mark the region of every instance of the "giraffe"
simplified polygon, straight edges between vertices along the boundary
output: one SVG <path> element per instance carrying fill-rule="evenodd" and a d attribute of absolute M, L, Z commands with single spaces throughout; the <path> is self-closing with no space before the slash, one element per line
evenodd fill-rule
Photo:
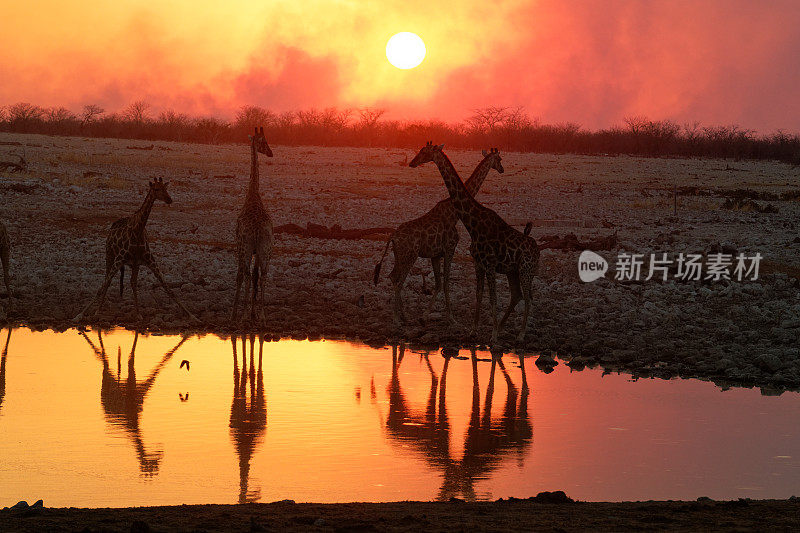
<path fill-rule="evenodd" d="M 532 443 L 533 431 L 527 409 L 529 392 L 527 386 L 523 385 L 521 395 L 505 368 L 501 356 L 492 358 L 484 399 L 483 413 L 480 409 L 480 387 L 478 381 L 476 354 L 473 350 L 472 362 L 473 374 L 472 405 L 467 429 L 463 445 L 463 454 L 460 461 L 452 461 L 444 470 L 442 484 L 437 501 L 449 501 L 452 497 L 460 495 L 466 501 L 475 501 L 477 497 L 474 486 L 476 482 L 487 477 L 503 463 L 503 459 L 515 455 L 522 461 L 526 451 Z M 497 366 L 503 373 L 506 383 L 506 398 L 501 416 L 493 415 L 494 384 Z"/>
<path fill-rule="evenodd" d="M 430 211 L 418 218 L 401 224 L 388 240 L 382 256 L 375 268 L 373 280 L 377 286 L 381 267 L 391 243 L 394 251 L 394 266 L 390 276 L 394 289 L 393 309 L 395 322 L 405 322 L 401 292 L 407 276 L 418 257 L 430 258 L 435 280 L 434 293 L 429 307 L 429 311 L 433 308 L 438 294 L 443 287 L 447 320 L 451 325 L 453 321 L 450 302 L 449 283 L 451 264 L 459 238 L 457 227 L 458 218 L 449 198 L 437 203 Z M 504 172 L 499 151 L 493 147 L 489 152 L 483 151 L 483 159 L 474 170 L 466 184 L 469 194 L 475 196 L 491 168 L 500 173 Z M 442 261 L 444 269 L 442 274 Z"/>
<path fill-rule="evenodd" d="M 263 345 L 264 340 L 262 336 L 258 336 L 259 348 L 257 372 L 254 359 L 255 334 L 249 336 L 250 346 L 250 368 L 248 374 L 247 361 L 247 339 L 243 335 L 241 339 L 242 353 L 242 366 L 239 372 L 236 344 L 236 336 L 232 336 L 233 359 L 233 396 L 230 413 L 230 434 L 234 444 L 239 461 L 239 478 L 240 482 L 239 503 L 254 503 L 260 499 L 260 490 L 249 490 L 250 461 L 258 444 L 263 440 L 267 425 L 267 414 L 262 367 Z M 248 384 L 250 390 L 248 399 Z"/>
<path fill-rule="evenodd" d="M 0 261 L 2 265 L 4 281 L 7 292 L 9 311 L 12 306 L 12 295 L 10 285 L 9 265 L 10 259 L 10 240 L 5 226 L 0 220 Z"/>
<path fill-rule="evenodd" d="M 472 240 L 470 251 L 474 261 L 476 277 L 476 304 L 472 334 L 476 335 L 480 317 L 480 310 L 484 286 L 484 281 L 488 281 L 491 313 L 493 326 L 491 345 L 497 346 L 498 335 L 513 309 L 523 298 L 525 303 L 522 325 L 516 339 L 520 343 L 526 331 L 532 296 L 532 283 L 538 267 L 539 249 L 534 239 L 511 227 L 495 212 L 476 201 L 471 195 L 458 175 L 449 159 L 443 152 L 443 145 L 434 145 L 429 141 L 408 165 L 412 168 L 431 161 L 436 164 L 450 195 L 454 209 L 470 235 Z M 508 308 L 499 323 L 497 318 L 496 273 L 507 275 L 512 297 Z"/>
<path fill-rule="evenodd" d="M 476 351 L 472 350 L 472 389 L 469 422 L 463 441 L 463 455 L 457 458 L 451 451 L 450 439 L 454 434 L 447 410 L 446 383 L 451 356 L 445 356 L 439 381 L 426 354 L 422 355 L 431 376 L 430 388 L 425 405 L 415 408 L 407 399 L 401 386 L 399 368 L 403 358 L 404 347 L 394 345 L 392 353 L 392 374 L 387 390 L 389 412 L 383 424 L 390 442 L 395 443 L 421 456 L 432 469 L 440 474 L 442 481 L 436 500 L 447 501 L 454 497 L 460 497 L 468 501 L 477 500 L 475 484 L 499 468 L 505 460 L 516 455 L 522 459 L 532 442 L 533 432 L 527 408 L 529 393 L 522 366 L 523 380 L 521 393 L 506 369 L 501 357 L 493 357 L 485 392 L 483 409 L 481 405 L 481 390 L 478 377 L 478 360 Z M 502 413 L 498 416 L 493 410 L 496 370 L 498 366 L 506 380 L 506 396 Z"/>
<path fill-rule="evenodd" d="M 245 292 L 245 308 L 252 285 L 251 320 L 253 318 L 257 302 L 263 307 L 264 295 L 264 281 L 272 251 L 273 241 L 273 228 L 271 219 L 265 208 L 259 192 L 259 179 L 258 152 L 273 158 L 273 154 L 265 138 L 263 127 L 255 129 L 254 135 L 249 136 L 251 147 L 251 170 L 249 184 L 244 203 L 237 218 L 236 233 L 236 242 L 238 266 L 235 295 L 230 319 L 235 322 L 242 280 L 246 281 Z M 253 263 L 251 275 L 251 262 Z"/>
<path fill-rule="evenodd" d="M 102 332 L 98 332 L 99 349 L 84 332 L 80 332 L 103 366 L 101 386 L 101 403 L 107 422 L 113 427 L 121 428 L 130 439 L 136 451 L 141 474 L 145 479 L 157 475 L 163 454 L 161 450 L 154 452 L 148 451 L 142 437 L 140 421 L 145 398 L 154 384 L 160 372 L 189 337 L 185 334 L 178 343 L 164 355 L 145 380 L 137 381 L 135 367 L 135 353 L 139 334 L 135 331 L 127 367 L 127 378 L 122 381 L 121 362 L 121 347 L 118 347 L 116 374 L 112 371 L 102 338 Z"/>
<path fill-rule="evenodd" d="M 121 218 L 112 224 L 106 242 L 106 272 L 105 279 L 95 297 L 72 321 L 79 322 L 94 304 L 98 303 L 96 314 L 103 305 L 108 287 L 116 273 L 120 271 L 120 293 L 122 295 L 124 270 L 125 265 L 131 266 L 130 282 L 133 293 L 135 312 L 138 320 L 142 320 L 138 300 L 138 267 L 143 266 L 149 269 L 166 292 L 193 321 L 197 321 L 196 317 L 189 311 L 166 284 L 150 250 L 145 226 L 155 200 L 160 200 L 168 205 L 173 202 L 167 191 L 167 185 L 161 177 L 149 182 L 149 189 L 142 205 L 132 216 Z"/>

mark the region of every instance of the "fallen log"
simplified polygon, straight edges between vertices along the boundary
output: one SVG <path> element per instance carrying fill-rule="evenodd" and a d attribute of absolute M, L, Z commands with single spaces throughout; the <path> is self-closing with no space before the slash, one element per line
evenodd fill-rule
<path fill-rule="evenodd" d="M 326 226 L 312 223 L 308 223 L 305 228 L 292 223 L 274 227 L 274 233 L 286 233 L 305 237 L 325 239 L 344 240 L 353 240 L 366 239 L 372 236 L 379 235 L 387 235 L 393 232 L 393 228 L 344 229 L 337 224 L 329 228 Z"/>
<path fill-rule="evenodd" d="M 730 189 L 710 188 L 703 188 L 695 186 L 683 186 L 678 188 L 677 192 L 679 196 L 698 196 L 723 198 L 740 201 L 749 200 L 772 201 L 784 200 L 785 201 L 796 201 L 800 200 L 800 190 L 796 189 L 785 191 L 780 194 L 768 191 L 762 191 L 745 188 Z"/>
<path fill-rule="evenodd" d="M 570 233 L 562 237 L 555 235 L 548 235 L 540 237 L 537 241 L 540 249 L 553 249 L 574 251 L 591 250 L 595 251 L 602 250 L 611 250 L 617 245 L 617 238 L 616 233 L 603 237 L 582 241 L 574 234 Z"/>
<path fill-rule="evenodd" d="M 0 161 L 0 169 L 11 172 L 19 172 L 23 171 L 27 169 L 27 163 L 23 157 L 19 155 L 15 155 L 19 159 L 19 163 L 8 161 Z"/>

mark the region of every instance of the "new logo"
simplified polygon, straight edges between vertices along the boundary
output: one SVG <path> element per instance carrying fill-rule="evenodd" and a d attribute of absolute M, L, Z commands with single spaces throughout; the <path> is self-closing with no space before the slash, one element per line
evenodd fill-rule
<path fill-rule="evenodd" d="M 591 282 L 603 277 L 608 270 L 608 263 L 603 257 L 594 252 L 589 250 L 585 250 L 580 254 L 578 262 L 578 271 L 580 279 L 584 282 Z"/>

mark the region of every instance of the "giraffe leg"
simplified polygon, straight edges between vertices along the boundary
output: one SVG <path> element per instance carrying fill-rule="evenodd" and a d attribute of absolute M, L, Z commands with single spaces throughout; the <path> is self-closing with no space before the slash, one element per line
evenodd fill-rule
<path fill-rule="evenodd" d="M 485 271 L 482 266 L 475 262 L 476 295 L 476 300 L 474 318 L 473 326 L 469 336 L 476 337 L 478 331 L 480 316 L 480 312 L 484 288 L 485 275 Z"/>
<path fill-rule="evenodd" d="M 251 267 L 252 261 L 252 256 L 248 256 L 249 260 L 245 267 L 244 274 L 244 302 L 243 304 L 245 312 L 250 307 L 250 317 L 252 320 L 253 311 L 253 307 L 251 299 L 252 281 L 252 271 Z"/>
<path fill-rule="evenodd" d="M 434 291 L 427 310 L 427 314 L 432 312 L 436 302 L 437 297 L 442 288 L 442 257 L 433 257 L 431 259 L 432 269 L 434 274 L 435 284 Z"/>
<path fill-rule="evenodd" d="M 406 318 L 404 314 L 402 296 L 403 282 L 394 283 L 393 313 L 395 325 L 400 325 L 406 323 Z"/>
<path fill-rule="evenodd" d="M 450 275 L 453 256 L 455 251 L 454 249 L 450 252 L 445 253 L 444 257 L 443 280 L 443 288 L 445 301 L 446 315 L 448 324 L 452 325 L 456 323 L 453 318 L 450 300 Z"/>
<path fill-rule="evenodd" d="M 395 263 L 392 271 L 390 274 L 390 278 L 393 284 L 395 293 L 393 303 L 394 320 L 396 325 L 402 324 L 406 322 L 403 306 L 402 293 L 403 286 L 416 258 L 409 253 L 400 250 L 400 247 L 395 247 Z"/>
<path fill-rule="evenodd" d="M 259 269 L 257 257 L 253 257 L 253 266 L 249 280 L 249 284 L 246 301 L 250 302 L 250 320 L 252 321 L 255 316 L 257 304 L 257 298 L 258 292 L 257 288 L 259 276 L 258 267 Z"/>
<path fill-rule="evenodd" d="M 237 220 L 235 236 L 237 264 L 237 270 L 235 294 L 230 318 L 231 322 L 235 322 L 237 317 L 239 298 L 241 291 L 241 285 L 244 279 L 245 270 L 248 266 L 246 263 L 245 259 L 248 255 L 245 249 L 245 242 L 242 233 L 241 220 Z"/>
<path fill-rule="evenodd" d="M 143 262 L 144 266 L 148 268 L 151 271 L 165 291 L 188 316 L 191 320 L 197 322 L 198 320 L 183 304 L 166 284 L 154 260 L 151 255 L 148 255 Z"/>
<path fill-rule="evenodd" d="M 265 300 L 265 285 L 266 287 L 265 277 L 268 272 L 269 266 L 269 259 L 263 260 L 262 258 L 262 264 L 259 275 L 259 287 L 260 291 L 259 300 L 259 308 L 260 318 L 262 323 L 266 321 Z"/>
<path fill-rule="evenodd" d="M 520 287 L 520 282 L 518 274 L 508 274 L 508 280 L 511 292 L 511 298 L 508 307 L 499 324 L 499 329 L 501 330 L 512 312 L 522 298 L 522 293 Z"/>
<path fill-rule="evenodd" d="M 532 270 L 528 271 L 524 271 L 522 275 L 521 284 L 522 295 L 525 302 L 522 324 L 519 332 L 516 338 L 516 343 L 521 343 L 524 338 L 527 329 L 529 314 L 532 298 L 533 272 Z"/>
<path fill-rule="evenodd" d="M 271 257 L 272 243 L 272 239 L 271 238 L 262 244 L 255 259 L 259 265 L 259 276 L 257 286 L 258 292 L 258 313 L 263 325 L 266 318 L 264 306 L 265 304 L 265 288 L 266 284 L 265 279 L 269 269 L 269 262 Z"/>
<path fill-rule="evenodd" d="M 496 274 L 492 271 L 487 273 L 487 278 L 489 291 L 490 311 L 492 319 L 493 329 L 492 338 L 491 342 L 493 347 L 496 346 L 498 339 L 498 331 L 497 306 L 496 281 Z"/>
<path fill-rule="evenodd" d="M 93 299 L 77 316 L 73 318 L 73 322 L 78 322 L 83 320 L 84 316 L 93 305 L 97 302 L 100 302 L 94 314 L 97 315 L 105 300 L 106 294 L 111 282 L 118 271 L 121 265 L 120 263 L 114 263 L 110 269 L 107 269 L 106 277 L 103 283 Z"/>
<path fill-rule="evenodd" d="M 131 288 L 133 293 L 134 307 L 136 318 L 139 322 L 143 319 L 140 311 L 138 299 L 138 276 L 139 266 L 135 264 L 131 266 L 130 281 Z"/>
<path fill-rule="evenodd" d="M 244 272 L 245 268 L 241 265 L 241 261 L 237 271 L 236 284 L 235 295 L 232 309 L 230 318 L 231 322 L 235 322 L 237 314 L 237 310 L 241 287 L 244 276 Z"/>
<path fill-rule="evenodd" d="M 5 246 L 0 254 L 0 260 L 2 263 L 2 267 L 3 271 L 4 281 L 8 296 L 8 308 L 10 312 L 12 305 L 12 294 L 10 286 L 9 263 L 9 250 Z"/>

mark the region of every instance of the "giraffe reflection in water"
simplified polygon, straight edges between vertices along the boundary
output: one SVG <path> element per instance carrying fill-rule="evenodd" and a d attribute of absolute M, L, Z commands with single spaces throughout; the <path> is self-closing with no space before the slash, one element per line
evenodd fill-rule
<path fill-rule="evenodd" d="M 261 498 L 260 489 L 249 491 L 249 480 L 250 462 L 256 447 L 263 439 L 267 424 L 267 413 L 262 368 L 263 344 L 264 340 L 262 336 L 258 335 L 259 349 L 257 371 L 254 358 L 255 335 L 251 334 L 249 338 L 250 343 L 249 356 L 249 371 L 247 364 L 247 337 L 241 336 L 242 365 L 240 370 L 238 364 L 236 335 L 231 337 L 233 352 L 233 397 L 230 418 L 230 432 L 239 460 L 239 469 L 240 487 L 238 503 L 256 503 Z"/>
<path fill-rule="evenodd" d="M 5 394 L 6 380 L 6 362 L 12 329 L 11 327 L 8 327 L 8 331 L 2 353 L 0 356 L 0 413 L 1 411 L 3 402 Z"/>
<path fill-rule="evenodd" d="M 474 349 L 471 356 L 473 385 L 469 422 L 464 440 L 463 455 L 459 460 L 450 451 L 451 429 L 446 406 L 446 380 L 451 358 L 445 357 L 441 375 L 437 377 L 426 352 L 421 355 L 431 376 L 430 390 L 424 409 L 413 409 L 407 402 L 399 380 L 399 368 L 404 356 L 405 348 L 393 346 L 391 382 L 388 387 L 389 413 L 385 423 L 389 438 L 404 446 L 410 445 L 415 452 L 421 455 L 430 466 L 442 474 L 443 480 L 437 499 L 444 500 L 459 496 L 472 502 L 477 499 L 474 484 L 481 479 L 485 479 L 509 457 L 515 456 L 522 461 L 528 448 L 532 443 L 533 430 L 528 413 L 529 390 L 524 368 L 524 358 L 520 356 L 522 384 L 518 391 L 501 358 L 493 357 L 482 410 L 481 393 L 478 376 L 478 359 Z M 502 414 L 498 417 L 492 415 L 496 370 L 499 366 L 506 383 L 506 396 Z"/>
<path fill-rule="evenodd" d="M 185 334 L 176 346 L 166 352 L 144 381 L 137 381 L 135 366 L 135 354 L 138 338 L 138 332 L 135 333 L 130 353 L 128 359 L 127 378 L 122 380 L 121 357 L 121 347 L 118 347 L 116 374 L 111 369 L 102 336 L 102 331 L 98 332 L 98 347 L 82 330 L 80 333 L 90 346 L 103 365 L 101 389 L 101 404 L 107 421 L 114 427 L 121 428 L 134 446 L 139 461 L 141 476 L 148 478 L 157 475 L 163 451 L 148 451 L 141 435 L 140 421 L 144 401 L 160 372 L 189 337 Z"/>

